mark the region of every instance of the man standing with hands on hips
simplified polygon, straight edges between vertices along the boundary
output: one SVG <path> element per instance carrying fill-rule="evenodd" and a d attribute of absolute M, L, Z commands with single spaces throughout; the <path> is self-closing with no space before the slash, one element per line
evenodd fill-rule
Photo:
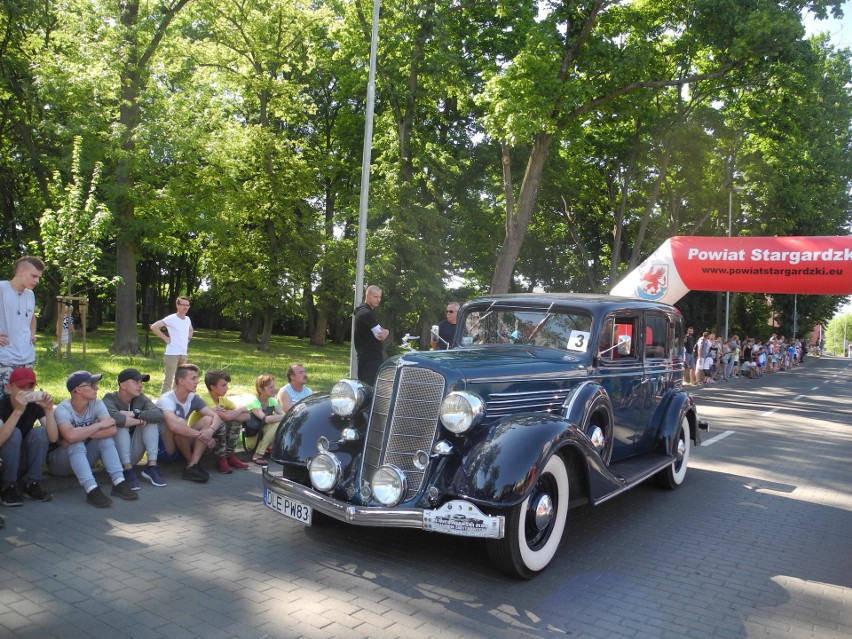
<path fill-rule="evenodd" d="M 175 373 L 178 367 L 187 363 L 188 344 L 193 335 L 193 329 L 191 321 L 187 314 L 190 307 L 189 299 L 181 295 L 176 301 L 176 312 L 154 323 L 150 327 L 151 331 L 166 343 L 166 347 L 163 358 L 164 366 L 164 378 L 161 390 L 161 396 L 171 391 L 175 380 Z M 168 329 L 168 335 L 163 333 L 163 328 Z"/>
<path fill-rule="evenodd" d="M 35 360 L 36 319 L 35 310 L 35 297 L 32 290 L 39 282 L 45 267 L 43 262 L 38 257 L 24 256 L 15 261 L 14 275 L 11 280 L 0 281 L 0 395 L 5 394 L 5 387 L 12 371 L 19 367 L 33 368 Z"/>
<path fill-rule="evenodd" d="M 382 291 L 377 285 L 371 285 L 366 288 L 364 302 L 356 308 L 354 316 L 355 320 L 354 337 L 355 346 L 358 362 L 358 379 L 363 382 L 372 386 L 375 382 L 379 368 L 384 358 L 383 349 L 383 341 L 389 336 L 389 331 L 380 325 L 374 311 L 382 300 Z"/>

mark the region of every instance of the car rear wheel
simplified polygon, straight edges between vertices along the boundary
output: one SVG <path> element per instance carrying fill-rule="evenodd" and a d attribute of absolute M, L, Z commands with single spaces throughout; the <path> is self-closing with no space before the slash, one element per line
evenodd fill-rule
<path fill-rule="evenodd" d="M 555 555 L 563 535 L 568 512 L 569 494 L 569 475 L 565 461 L 555 453 L 546 464 L 530 494 L 523 502 L 509 510 L 506 516 L 505 536 L 501 539 L 488 541 L 488 550 L 491 561 L 501 571 L 515 578 L 529 579 L 546 567 Z"/>
<path fill-rule="evenodd" d="M 688 418 L 683 416 L 674 441 L 672 452 L 674 456 L 674 461 L 665 469 L 654 476 L 657 484 L 661 487 L 666 489 L 673 490 L 682 484 L 685 479 L 691 449 L 690 426 Z"/>

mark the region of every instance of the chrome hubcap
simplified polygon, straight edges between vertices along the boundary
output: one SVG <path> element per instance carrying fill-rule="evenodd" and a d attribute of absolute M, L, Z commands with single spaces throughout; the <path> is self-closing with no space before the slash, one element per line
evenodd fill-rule
<path fill-rule="evenodd" d="M 546 530 L 553 518 L 554 512 L 553 503 L 549 495 L 541 493 L 538 497 L 533 509 L 533 516 L 535 528 L 539 531 Z"/>

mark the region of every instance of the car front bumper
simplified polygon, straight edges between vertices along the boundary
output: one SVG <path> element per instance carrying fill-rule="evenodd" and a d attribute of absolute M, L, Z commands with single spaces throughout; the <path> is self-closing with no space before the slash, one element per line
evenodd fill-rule
<path fill-rule="evenodd" d="M 436 509 L 378 507 L 374 506 L 357 506 L 342 502 L 289 479 L 271 474 L 268 467 L 263 467 L 264 488 L 277 495 L 299 501 L 316 512 L 349 524 L 369 527 L 414 528 L 459 536 L 489 538 L 502 538 L 504 534 L 505 518 L 501 516 L 489 516 L 482 513 L 476 505 L 463 500 L 453 500 Z"/>

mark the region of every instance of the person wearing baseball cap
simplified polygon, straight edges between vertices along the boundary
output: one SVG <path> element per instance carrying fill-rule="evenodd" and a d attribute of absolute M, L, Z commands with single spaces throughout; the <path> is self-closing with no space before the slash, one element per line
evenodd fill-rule
<path fill-rule="evenodd" d="M 103 401 L 97 397 L 98 384 L 103 375 L 82 370 L 71 373 L 66 380 L 66 387 L 72 397 L 61 402 L 55 409 L 55 417 L 60 436 L 67 446 L 58 447 L 48 455 L 48 466 L 51 473 L 60 476 L 74 474 L 86 493 L 86 501 L 98 508 L 109 507 L 113 501 L 102 493 L 92 472 L 92 465 L 100 458 L 113 484 L 111 495 L 128 500 L 138 499 L 138 494 L 131 489 L 125 478 L 115 442 L 116 422 L 109 414 Z"/>
<path fill-rule="evenodd" d="M 24 495 L 36 501 L 47 502 L 52 496 L 41 488 L 42 470 L 46 460 L 49 444 L 58 441 L 59 434 L 54 416 L 54 406 L 52 396 L 42 391 L 35 391 L 37 380 L 33 370 L 25 366 L 12 369 L 5 387 L 6 394 L 0 400 L 0 457 L 3 461 L 0 488 L 0 503 L 4 506 L 22 506 Z M 33 428 L 37 420 L 44 428 Z"/>
<path fill-rule="evenodd" d="M 118 374 L 119 391 L 105 394 L 103 401 L 111 417 L 115 420 L 117 429 L 115 440 L 125 479 L 132 490 L 139 490 L 141 486 L 134 467 L 140 460 L 144 451 L 147 458 L 147 465 L 141 472 L 142 477 L 150 481 L 153 486 L 161 487 L 166 485 L 157 466 L 159 439 L 164 426 L 164 412 L 149 398 L 142 391 L 142 383 L 150 381 L 150 375 L 141 373 L 136 368 L 126 368 Z"/>

